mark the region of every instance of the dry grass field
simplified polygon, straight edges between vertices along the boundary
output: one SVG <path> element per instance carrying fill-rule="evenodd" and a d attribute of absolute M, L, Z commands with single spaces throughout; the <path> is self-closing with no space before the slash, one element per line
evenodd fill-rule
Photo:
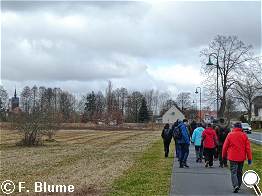
<path fill-rule="evenodd" d="M 71 184 L 75 186 L 75 195 L 104 195 L 110 188 L 114 180 L 118 177 L 133 164 L 135 159 L 140 156 L 142 152 L 149 148 L 155 142 L 160 139 L 160 131 L 142 130 L 108 131 L 86 130 L 62 130 L 57 133 L 54 142 L 45 142 L 45 146 L 33 147 L 21 147 L 14 145 L 22 137 L 16 131 L 4 130 L 0 130 L 0 140 L 1 159 L 0 182 L 9 179 L 17 183 L 21 181 L 25 182 L 27 187 L 31 188 L 30 192 L 32 192 L 33 183 L 36 181 L 46 182 L 50 184 Z"/>

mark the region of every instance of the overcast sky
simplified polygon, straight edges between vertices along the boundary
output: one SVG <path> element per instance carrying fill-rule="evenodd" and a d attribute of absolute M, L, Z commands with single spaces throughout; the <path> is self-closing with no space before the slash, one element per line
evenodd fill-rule
<path fill-rule="evenodd" d="M 236 35 L 247 44 L 252 44 L 256 54 L 261 54 L 261 6 L 260 1 L 246 2 L 229 2 L 225 1 L 219 2 L 204 1 L 200 2 L 164 2 L 152 1 L 155 3 L 143 2 L 62 2 L 28 2 L 9 1 L 2 3 L 1 16 L 2 20 L 1 39 L 1 81 L 10 94 L 16 85 L 20 93 L 25 85 L 42 85 L 61 88 L 72 92 L 81 94 L 93 90 L 105 90 L 108 79 L 113 82 L 113 87 L 123 87 L 140 90 L 149 89 L 168 90 L 175 94 L 182 91 L 194 91 L 195 87 L 201 85 L 199 52 L 218 34 L 229 35 Z"/>

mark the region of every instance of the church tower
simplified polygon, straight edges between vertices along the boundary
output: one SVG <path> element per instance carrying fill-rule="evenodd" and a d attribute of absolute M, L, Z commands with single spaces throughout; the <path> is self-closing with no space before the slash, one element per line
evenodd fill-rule
<path fill-rule="evenodd" d="M 19 107 L 19 98 L 17 96 L 16 90 L 15 88 L 14 97 L 11 98 L 11 108 L 12 112 L 15 108 Z"/>

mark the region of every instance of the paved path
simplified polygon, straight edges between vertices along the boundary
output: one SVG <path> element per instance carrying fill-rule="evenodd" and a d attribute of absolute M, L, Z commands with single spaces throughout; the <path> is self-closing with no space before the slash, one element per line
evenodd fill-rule
<path fill-rule="evenodd" d="M 252 132 L 252 134 L 247 134 L 250 140 L 251 141 L 257 144 L 258 144 L 262 145 L 262 133 L 260 132 Z"/>
<path fill-rule="evenodd" d="M 175 157 L 173 168 L 173 173 L 171 182 L 171 186 L 170 195 L 185 195 L 200 196 L 209 195 L 207 196 L 218 195 L 224 196 L 233 195 L 235 196 L 240 195 L 252 195 L 252 193 L 243 183 L 241 189 L 238 194 L 232 193 L 232 189 L 230 173 L 229 169 L 225 168 L 218 168 L 219 163 L 215 160 L 213 168 L 205 168 L 203 163 L 195 163 L 195 157 L 194 146 L 190 144 L 190 153 L 188 159 L 188 164 L 191 168 L 179 168 L 179 163 Z"/>

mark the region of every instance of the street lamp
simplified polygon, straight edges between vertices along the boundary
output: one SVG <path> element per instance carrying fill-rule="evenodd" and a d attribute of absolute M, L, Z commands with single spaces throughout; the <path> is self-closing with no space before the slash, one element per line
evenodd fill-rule
<path fill-rule="evenodd" d="M 216 53 L 213 53 L 209 54 L 209 60 L 207 64 L 206 65 L 210 66 L 214 65 L 211 60 L 211 56 L 214 56 L 212 57 L 216 58 L 217 62 L 216 61 L 217 76 L 217 85 L 216 83 L 217 87 L 216 89 L 217 91 L 217 99 L 216 97 L 217 105 L 217 117 L 218 119 L 219 104 L 219 100 L 218 102 L 219 98 L 219 93 L 218 82 L 218 78 L 219 74 L 218 76 L 219 72 L 218 74 L 219 70 L 219 66 L 218 57 Z"/>
<path fill-rule="evenodd" d="M 202 121 L 201 114 L 201 88 L 202 87 L 197 87 L 195 93 L 198 94 L 198 88 L 200 89 L 200 123 Z"/>
<path fill-rule="evenodd" d="M 192 102 L 193 106 L 192 105 L 193 113 L 193 117 L 194 115 L 193 119 L 195 119 L 197 116 L 197 101 L 193 100 Z"/>

